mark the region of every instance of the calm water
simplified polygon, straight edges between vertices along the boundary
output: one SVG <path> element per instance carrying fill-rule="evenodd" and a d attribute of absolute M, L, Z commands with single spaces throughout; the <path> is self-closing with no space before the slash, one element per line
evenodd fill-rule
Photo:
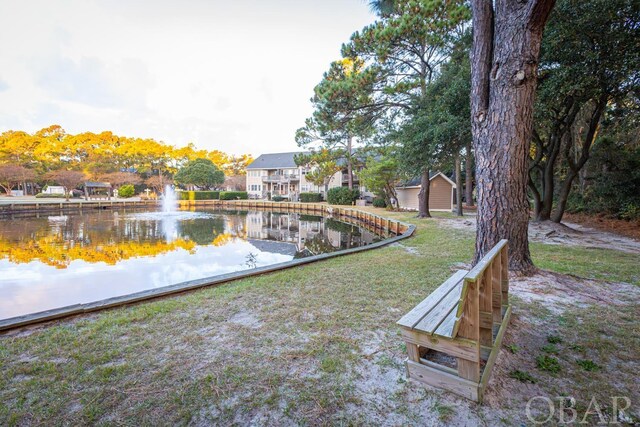
<path fill-rule="evenodd" d="M 294 259 L 368 244 L 380 240 L 379 236 L 361 228 L 334 220 L 315 216 L 266 212 L 208 211 L 163 213 L 155 212 L 95 211 L 90 213 L 33 218 L 0 220 L 0 319 L 81 303 L 85 303 L 196 279 L 288 261 Z"/>

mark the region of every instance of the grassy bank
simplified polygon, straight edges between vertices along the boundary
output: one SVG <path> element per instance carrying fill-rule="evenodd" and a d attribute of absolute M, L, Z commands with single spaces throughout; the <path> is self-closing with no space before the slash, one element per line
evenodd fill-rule
<path fill-rule="evenodd" d="M 394 322 L 450 275 L 458 263 L 470 261 L 474 237 L 468 232 L 440 227 L 437 219 L 417 220 L 410 214 L 389 214 L 418 226 L 416 236 L 396 245 L 143 304 L 64 321 L 45 327 L 0 338 L 0 425 L 76 424 L 247 424 L 427 424 L 467 422 L 490 425 L 523 422 L 525 398 L 516 396 L 498 403 L 508 386 L 553 395 L 563 390 L 582 400 L 590 393 L 589 381 L 603 380 L 611 386 L 603 392 L 632 393 L 633 377 L 607 381 L 605 370 L 581 371 L 571 359 L 574 353 L 601 366 L 619 362 L 618 372 L 631 373 L 637 363 L 633 357 L 640 349 L 634 306 L 619 308 L 576 307 L 559 316 L 540 303 L 514 298 L 514 323 L 505 341 L 516 351 L 502 351 L 494 376 L 497 381 L 482 408 L 449 394 L 407 383 L 403 373 L 404 349 Z M 614 281 L 636 282 L 640 256 L 593 249 L 561 248 L 537 244 L 531 248 L 537 264 L 554 271 Z M 562 337 L 562 348 L 577 348 L 555 356 L 563 369 L 562 374 L 537 369 L 533 360 L 542 345 L 534 331 L 541 328 Z M 511 375 L 510 365 L 527 367 L 536 384 L 525 385 Z M 598 318 L 607 317 L 607 324 L 598 329 Z"/>

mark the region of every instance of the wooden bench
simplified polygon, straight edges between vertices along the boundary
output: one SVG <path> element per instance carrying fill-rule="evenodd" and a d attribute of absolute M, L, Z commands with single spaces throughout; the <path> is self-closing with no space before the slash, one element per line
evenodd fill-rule
<path fill-rule="evenodd" d="M 508 240 L 502 240 L 485 255 L 471 271 L 462 270 L 458 271 L 398 321 L 408 353 L 406 364 L 408 377 L 422 383 L 448 390 L 471 400 L 481 402 L 510 317 L 511 309 L 508 298 Z"/>

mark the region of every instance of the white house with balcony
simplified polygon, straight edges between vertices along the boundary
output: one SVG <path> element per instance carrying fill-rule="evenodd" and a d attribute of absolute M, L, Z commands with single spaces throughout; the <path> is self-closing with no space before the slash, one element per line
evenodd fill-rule
<path fill-rule="evenodd" d="M 304 192 L 325 193 L 325 186 L 318 186 L 306 180 L 306 174 L 311 171 L 311 167 L 295 165 L 295 156 L 301 152 L 262 154 L 246 167 L 246 187 L 250 198 L 259 199 L 264 199 L 275 196 L 279 196 L 292 201 L 297 201 L 300 193 Z M 328 184 L 328 189 L 347 185 L 348 180 L 345 172 L 340 171 L 332 176 Z M 358 177 L 354 174 L 354 186 L 358 187 Z M 361 187 L 361 192 L 366 195 L 372 195 Z"/>

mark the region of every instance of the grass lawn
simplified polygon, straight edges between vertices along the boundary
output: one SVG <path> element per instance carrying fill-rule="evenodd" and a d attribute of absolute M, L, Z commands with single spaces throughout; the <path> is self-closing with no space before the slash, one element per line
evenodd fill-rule
<path fill-rule="evenodd" d="M 190 424 L 319 425 L 336 424 L 359 425 L 517 425 L 527 422 L 524 409 L 529 396 L 573 395 L 583 410 L 595 393 L 600 401 L 613 395 L 631 397 L 637 418 L 640 395 L 636 381 L 640 348 L 637 302 L 618 306 L 579 305 L 559 313 L 541 303 L 513 296 L 513 320 L 495 369 L 485 405 L 479 406 L 441 391 L 407 382 L 403 371 L 404 349 L 395 322 L 473 255 L 473 235 L 465 231 L 443 228 L 436 219 L 418 220 L 409 213 L 387 214 L 418 225 L 416 236 L 395 245 L 129 307 L 107 311 L 0 337 L 0 425 L 64 425 L 93 424 L 160 425 Z M 638 284 L 640 256 L 608 250 L 574 248 L 535 244 L 531 245 L 535 262 L 544 269 L 596 279 L 598 286 L 610 286 L 605 280 Z M 540 355 L 557 360 L 560 371 L 544 370 L 555 363 L 537 363 Z"/>

